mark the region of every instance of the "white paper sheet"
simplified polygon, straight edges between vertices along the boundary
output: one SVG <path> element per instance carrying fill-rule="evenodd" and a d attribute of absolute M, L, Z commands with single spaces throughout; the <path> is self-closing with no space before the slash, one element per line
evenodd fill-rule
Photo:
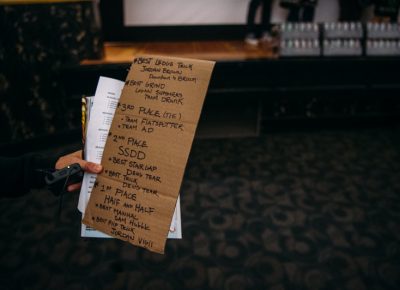
<path fill-rule="evenodd" d="M 85 160 L 96 163 L 101 163 L 101 159 L 108 133 L 122 89 L 124 85 L 124 82 L 106 77 L 100 77 L 94 98 L 92 106 L 87 106 L 90 111 L 86 134 L 85 149 Z M 85 173 L 82 184 L 78 206 L 78 209 L 84 214 L 90 195 L 93 185 L 97 175 L 93 174 Z"/>

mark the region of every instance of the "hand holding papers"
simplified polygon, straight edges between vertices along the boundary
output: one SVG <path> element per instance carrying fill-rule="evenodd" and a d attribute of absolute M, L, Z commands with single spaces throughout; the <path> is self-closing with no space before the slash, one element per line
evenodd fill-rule
<path fill-rule="evenodd" d="M 97 163 L 101 163 L 101 159 L 111 123 L 110 118 L 113 118 L 120 97 L 124 82 L 106 77 L 100 77 L 94 97 L 86 97 L 86 109 L 85 150 L 85 160 Z M 78 206 L 78 209 L 84 214 L 97 174 L 85 173 L 82 184 Z M 181 228 L 180 207 L 179 197 L 171 223 L 168 238 L 173 239 L 178 239 L 182 238 Z M 113 238 L 108 235 L 82 224 L 81 233 L 81 237 L 104 238 Z"/>
<path fill-rule="evenodd" d="M 150 57 L 137 57 L 132 65 L 123 89 L 107 138 L 101 163 L 104 167 L 103 173 L 98 175 L 84 215 L 83 223 L 107 234 L 159 253 L 163 253 L 166 240 L 175 208 L 186 164 L 213 68 L 214 62 L 195 60 L 148 56 Z"/>

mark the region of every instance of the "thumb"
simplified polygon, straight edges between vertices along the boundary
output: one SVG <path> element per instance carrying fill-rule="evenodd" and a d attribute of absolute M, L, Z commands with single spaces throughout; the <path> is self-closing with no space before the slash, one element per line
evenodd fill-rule
<path fill-rule="evenodd" d="M 90 173 L 95 173 L 95 174 L 99 173 L 103 170 L 103 166 L 102 165 L 91 162 L 86 162 L 81 166 L 84 171 Z"/>

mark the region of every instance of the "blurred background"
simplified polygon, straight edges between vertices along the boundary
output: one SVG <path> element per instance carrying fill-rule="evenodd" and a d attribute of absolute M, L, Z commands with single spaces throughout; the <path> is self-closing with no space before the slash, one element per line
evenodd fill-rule
<path fill-rule="evenodd" d="M 93 95 L 99 75 L 125 79 L 126 71 L 135 55 L 146 53 L 210 59 L 217 62 L 199 129 L 199 135 L 219 136 L 216 127 L 233 125 L 245 131 L 231 132 L 225 128 L 220 132 L 222 137 L 240 134 L 248 135 L 275 128 L 275 125 L 296 126 L 300 121 L 312 126 L 329 119 L 338 124 L 342 121 L 368 122 L 372 117 L 376 123 L 398 117 L 399 110 L 398 95 L 399 86 L 397 73 L 399 52 L 398 1 L 326 1 L 267 1 L 254 12 L 254 34 L 270 33 L 268 41 L 250 45 L 245 41 L 249 30 L 249 0 L 202 1 L 143 1 L 1 1 L 0 12 L 1 37 L 0 58 L 1 146 L 11 144 L 14 149 L 17 142 L 43 140 L 44 144 L 51 145 L 44 138 L 49 137 L 53 140 L 77 138 L 80 130 L 80 104 L 82 95 Z M 270 16 L 262 20 L 262 7 Z"/>
<path fill-rule="evenodd" d="M 168 241 L 165 256 L 154 254 L 117 240 L 80 239 L 80 216 L 76 208 L 78 196 L 73 194 L 66 197 L 61 219 L 56 218 L 58 200 L 46 189 L 34 190 L 19 199 L 1 199 L 0 289 L 346 289 L 400 289 L 400 147 L 399 128 L 400 106 L 400 49 L 399 0 L 282 0 L 260 1 L 238 0 L 193 0 L 39 1 L 0 1 L 0 148 L 6 157 L 36 151 L 52 154 L 80 149 L 82 145 L 81 114 L 81 98 L 94 95 L 99 76 L 103 76 L 124 80 L 133 58 L 141 53 L 212 60 L 216 63 L 183 182 L 181 193 L 183 240 Z"/>

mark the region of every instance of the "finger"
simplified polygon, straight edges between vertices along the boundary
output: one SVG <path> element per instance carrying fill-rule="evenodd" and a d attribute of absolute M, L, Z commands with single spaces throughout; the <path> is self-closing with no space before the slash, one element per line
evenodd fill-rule
<path fill-rule="evenodd" d="M 67 187 L 67 191 L 70 192 L 76 191 L 77 190 L 81 188 L 82 183 L 75 183 L 77 184 L 72 184 Z"/>
<path fill-rule="evenodd" d="M 79 151 L 76 151 L 67 155 L 60 157 L 57 161 L 55 165 L 56 170 L 57 169 L 60 169 L 72 164 L 77 163 L 79 163 L 82 168 L 84 166 L 86 161 L 85 162 L 82 158 L 82 150 L 77 150 Z"/>
<path fill-rule="evenodd" d="M 84 166 L 82 167 L 84 171 L 91 173 L 100 173 L 103 169 L 102 165 L 91 162 L 86 162 Z"/>
<path fill-rule="evenodd" d="M 82 159 L 82 150 L 78 150 L 78 151 L 73 152 L 71 155 L 77 158 Z"/>

